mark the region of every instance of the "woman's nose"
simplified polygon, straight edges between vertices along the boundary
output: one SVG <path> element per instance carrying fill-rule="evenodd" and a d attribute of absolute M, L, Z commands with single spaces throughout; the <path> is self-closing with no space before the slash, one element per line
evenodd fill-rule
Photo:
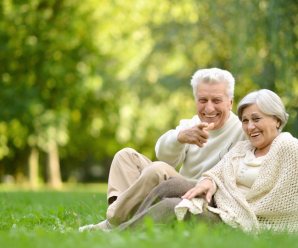
<path fill-rule="evenodd" d="M 254 123 L 253 122 L 249 122 L 248 124 L 248 128 L 249 130 L 253 130 L 255 127 Z"/>

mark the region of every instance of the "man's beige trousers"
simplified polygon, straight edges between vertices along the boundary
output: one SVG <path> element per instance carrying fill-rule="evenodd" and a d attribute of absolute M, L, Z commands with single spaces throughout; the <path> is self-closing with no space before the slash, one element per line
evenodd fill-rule
<path fill-rule="evenodd" d="M 143 201 L 147 196 L 157 185 L 171 177 L 178 177 L 183 178 L 173 167 L 163 162 L 153 162 L 141 154 L 130 148 L 125 148 L 117 153 L 114 158 L 111 167 L 109 176 L 107 198 L 116 196 L 117 200 L 112 203 L 108 208 L 107 213 L 107 218 L 110 223 L 115 226 L 119 225 L 127 220 L 134 215 Z"/>

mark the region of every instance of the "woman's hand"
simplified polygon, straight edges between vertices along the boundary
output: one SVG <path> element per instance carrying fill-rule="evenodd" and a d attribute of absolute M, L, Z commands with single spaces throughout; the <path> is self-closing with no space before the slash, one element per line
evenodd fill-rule
<path fill-rule="evenodd" d="M 207 202 L 210 203 L 213 193 L 214 189 L 212 180 L 207 178 L 203 180 L 193 188 L 189 190 L 186 194 L 181 197 L 182 199 L 186 199 L 191 200 L 191 199 L 204 193 L 205 193 Z"/>

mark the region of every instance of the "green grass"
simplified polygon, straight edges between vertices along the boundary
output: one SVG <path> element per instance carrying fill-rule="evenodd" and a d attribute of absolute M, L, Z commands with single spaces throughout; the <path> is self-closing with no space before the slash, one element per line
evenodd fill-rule
<path fill-rule="evenodd" d="M 170 226 L 155 225 L 148 219 L 146 223 L 146 230 L 118 232 L 105 233 L 101 231 L 86 232 L 82 233 L 78 232 L 78 227 L 87 224 L 94 224 L 99 222 L 105 218 L 105 211 L 107 207 L 106 194 L 102 192 L 96 191 L 96 186 L 92 187 L 81 187 L 64 192 L 42 191 L 37 192 L 17 191 L 7 190 L 0 192 L 0 248 L 13 247 L 36 247 L 40 248 L 61 247 L 66 248 L 85 247 L 89 248 L 98 247 L 169 247 L 173 248 L 178 247 L 182 248 L 199 247 L 252 247 L 298 247 L 298 237 L 286 235 L 276 235 L 269 233 L 265 233 L 258 235 L 249 235 L 224 225 L 216 226 L 211 226 L 204 223 L 197 224 L 193 223 L 176 223 Z M 101 187 L 102 191 L 106 187 Z"/>

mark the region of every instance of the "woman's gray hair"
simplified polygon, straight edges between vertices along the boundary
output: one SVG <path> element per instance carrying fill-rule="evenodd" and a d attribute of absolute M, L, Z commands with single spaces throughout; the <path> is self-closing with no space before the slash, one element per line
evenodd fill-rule
<path fill-rule="evenodd" d="M 209 69 L 203 69 L 196 71 L 191 80 L 191 84 L 193 88 L 193 93 L 196 100 L 197 95 L 196 97 L 197 85 L 200 83 L 210 83 L 208 84 L 215 83 L 221 83 L 223 82 L 227 84 L 226 91 L 226 93 L 231 101 L 232 97 L 233 99 L 234 93 L 235 80 L 234 78 L 230 72 L 216 68 L 213 68 Z"/>
<path fill-rule="evenodd" d="M 268 115 L 276 117 L 280 121 L 280 125 L 278 129 L 281 133 L 283 127 L 285 126 L 288 120 L 288 116 L 289 116 L 286 111 L 283 103 L 280 97 L 275 93 L 269 90 L 265 89 L 261 89 L 261 90 L 250 93 L 243 98 L 239 103 L 237 107 L 237 114 L 240 121 L 242 121 L 242 115 L 245 108 L 250 106 L 254 104 L 258 104 L 257 105 L 262 112 Z"/>

